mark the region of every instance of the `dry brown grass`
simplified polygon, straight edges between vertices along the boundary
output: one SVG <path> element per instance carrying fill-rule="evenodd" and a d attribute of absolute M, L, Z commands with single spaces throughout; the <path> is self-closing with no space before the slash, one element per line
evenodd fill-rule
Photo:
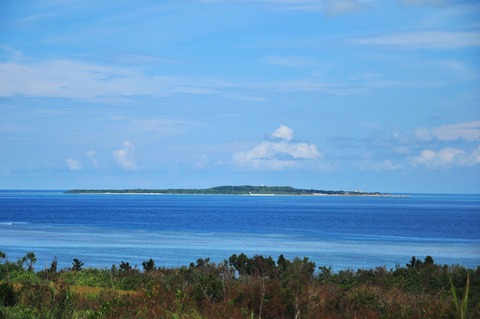
<path fill-rule="evenodd" d="M 121 296 L 128 295 L 137 295 L 141 292 L 130 290 L 125 290 L 109 288 L 92 287 L 88 286 L 83 286 L 73 285 L 75 286 L 70 286 L 71 291 L 80 295 L 98 295 L 104 291 L 108 291 L 112 292 Z"/>

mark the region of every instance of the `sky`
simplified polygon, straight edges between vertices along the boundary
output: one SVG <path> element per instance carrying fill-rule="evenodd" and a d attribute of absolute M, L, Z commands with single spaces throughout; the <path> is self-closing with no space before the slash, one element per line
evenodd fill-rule
<path fill-rule="evenodd" d="M 355 190 L 400 193 L 480 193 L 480 5 L 479 1 L 413 0 L 177 0 L 157 1 L 0 0 L 0 189 L 147 188 L 204 188 L 222 185 L 263 185 L 334 190 Z"/>

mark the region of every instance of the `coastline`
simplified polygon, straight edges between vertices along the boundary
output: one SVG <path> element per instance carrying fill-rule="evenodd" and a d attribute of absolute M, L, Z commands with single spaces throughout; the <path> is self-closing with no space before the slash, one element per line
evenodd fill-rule
<path fill-rule="evenodd" d="M 406 195 L 400 195 L 377 192 L 347 191 L 339 190 L 340 191 L 295 188 L 290 186 L 257 186 L 246 185 L 242 186 L 220 186 L 203 189 L 115 189 L 74 189 L 63 192 L 69 194 L 139 194 L 158 195 L 162 194 L 169 195 L 232 195 L 255 196 L 346 196 L 355 197 L 359 196 L 376 197 L 410 197 Z"/>
<path fill-rule="evenodd" d="M 69 194 L 104 195 L 138 195 L 161 196 L 244 196 L 263 197 L 286 196 L 309 197 L 368 197 L 391 198 L 411 198 L 411 195 L 399 194 L 349 194 L 351 193 L 343 194 L 277 194 L 273 193 L 269 194 L 239 194 L 217 193 L 172 193 L 150 192 L 124 192 L 120 191 L 118 192 L 78 191 L 80 192 L 72 191 L 65 191 L 64 194 Z"/>

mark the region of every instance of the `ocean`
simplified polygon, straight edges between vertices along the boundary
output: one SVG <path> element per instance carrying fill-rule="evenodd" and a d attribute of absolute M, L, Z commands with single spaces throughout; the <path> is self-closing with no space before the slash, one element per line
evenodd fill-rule
<path fill-rule="evenodd" d="M 141 267 L 142 262 L 152 258 L 158 267 L 178 267 L 194 262 L 199 258 L 208 258 L 219 263 L 233 254 L 246 253 L 250 258 L 256 254 L 277 258 L 282 253 L 286 258 L 307 257 L 319 266 L 329 266 L 335 270 L 364 268 L 405 266 L 413 256 L 423 259 L 430 254 L 438 264 L 459 264 L 473 269 L 480 265 L 480 195 L 410 194 L 406 197 L 282 196 L 163 195 L 133 194 L 65 194 L 61 191 L 0 191 L 0 250 L 6 253 L 11 262 L 31 251 L 37 256 L 36 271 L 48 267 L 55 256 L 60 267 L 70 267 L 74 258 L 80 259 L 86 267 L 108 268 L 123 261 Z"/>

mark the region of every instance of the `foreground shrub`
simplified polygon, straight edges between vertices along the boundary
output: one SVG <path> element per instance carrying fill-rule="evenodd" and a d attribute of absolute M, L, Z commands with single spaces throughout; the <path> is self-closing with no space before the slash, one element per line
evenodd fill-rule
<path fill-rule="evenodd" d="M 13 285 L 7 283 L 3 283 L 1 284 L 0 285 L 0 306 L 9 307 L 14 306 L 16 303 L 16 296 Z"/>
<path fill-rule="evenodd" d="M 159 268 L 146 261 L 144 272 L 124 262 L 109 269 L 50 269 L 36 273 L 26 264 L 8 268 L 10 277 L 0 279 L 0 318 L 195 318 L 412 318 L 480 318 L 480 267 L 475 270 L 457 266 L 436 265 L 431 257 L 420 259 L 414 258 L 403 267 L 388 270 L 384 267 L 334 272 L 330 267 L 318 266 L 307 258 L 296 258 L 289 260 L 282 255 L 276 261 L 269 257 L 240 255 L 231 255 L 227 261 L 217 263 L 201 258 L 187 267 L 169 269 Z M 5 269 L 6 264 L 0 264 Z"/>

